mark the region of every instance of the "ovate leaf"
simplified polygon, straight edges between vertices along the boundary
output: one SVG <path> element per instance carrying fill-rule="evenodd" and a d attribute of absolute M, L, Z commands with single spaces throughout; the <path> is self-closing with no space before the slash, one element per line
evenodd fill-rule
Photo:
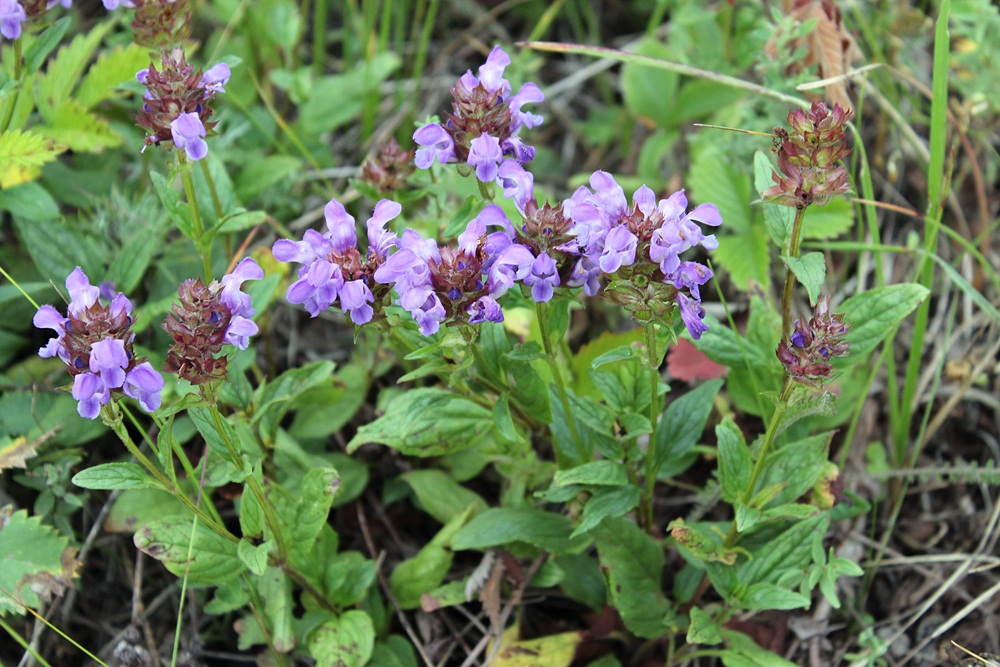
<path fill-rule="evenodd" d="M 811 304 L 815 305 L 821 289 L 825 280 L 826 270 L 825 258 L 821 252 L 810 252 L 798 258 L 794 257 L 782 256 L 782 260 L 795 276 L 806 288 Z"/>
<path fill-rule="evenodd" d="M 127 489 L 150 488 L 161 488 L 163 487 L 138 464 L 123 462 L 114 462 L 97 465 L 77 473 L 71 480 L 74 484 L 83 488 L 92 489 Z"/>
<path fill-rule="evenodd" d="M 586 547 L 588 540 L 581 538 L 570 538 L 573 528 L 569 519 L 564 516 L 529 507 L 489 509 L 475 517 L 452 538 L 451 545 L 454 550 L 485 549 L 491 547 L 517 542 L 523 542 L 554 553 L 566 553 L 577 552 Z"/>
<path fill-rule="evenodd" d="M 224 538 L 199 521 L 192 530 L 193 519 L 174 516 L 148 523 L 134 535 L 135 546 L 148 555 L 162 562 L 170 572 L 179 577 L 187 575 L 192 582 L 218 584 L 237 578 L 246 568 L 237 555 L 237 543 Z"/>
<path fill-rule="evenodd" d="M 68 539 L 49 526 L 42 525 L 40 517 L 29 517 L 25 510 L 14 512 L 8 506 L 0 510 L 0 605 L 0 613 L 11 612 L 20 613 L 24 611 L 23 606 L 38 608 L 41 599 L 47 599 L 70 583 L 76 571 L 75 550 L 70 549 Z"/>
<path fill-rule="evenodd" d="M 893 331 L 900 321 L 908 315 L 927 297 L 929 290 L 924 286 L 913 283 L 907 283 L 876 288 L 850 298 L 843 302 L 835 311 L 843 314 L 845 323 L 852 325 L 847 334 L 847 339 L 850 344 L 850 353 L 848 357 L 835 360 L 842 367 L 856 362 L 863 358 Z"/>
<path fill-rule="evenodd" d="M 364 611 L 350 610 L 333 619 L 326 621 L 312 632 L 306 640 L 317 667 L 363 667 L 370 659 L 374 646 L 375 632 L 371 619 Z"/>

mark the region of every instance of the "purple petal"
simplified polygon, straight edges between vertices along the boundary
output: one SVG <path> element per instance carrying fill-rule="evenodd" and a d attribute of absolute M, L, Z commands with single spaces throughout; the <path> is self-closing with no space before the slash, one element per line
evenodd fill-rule
<path fill-rule="evenodd" d="M 468 164 L 476 170 L 477 179 L 485 183 L 496 181 L 498 170 L 498 166 L 503 159 L 503 155 L 498 138 L 484 133 L 470 142 L 470 152 L 467 160 Z"/>
<path fill-rule="evenodd" d="M 335 199 L 331 199 L 324 208 L 324 214 L 328 230 L 327 237 L 332 242 L 334 249 L 342 252 L 348 249 L 357 247 L 357 240 L 354 217 L 349 214 L 341 203 Z"/>
<path fill-rule="evenodd" d="M 125 394 L 139 401 L 141 406 L 148 412 L 153 412 L 161 406 L 161 397 L 160 392 L 165 384 L 161 375 L 153 368 L 149 362 L 140 363 L 128 373 L 123 385 L 123 390 Z"/>

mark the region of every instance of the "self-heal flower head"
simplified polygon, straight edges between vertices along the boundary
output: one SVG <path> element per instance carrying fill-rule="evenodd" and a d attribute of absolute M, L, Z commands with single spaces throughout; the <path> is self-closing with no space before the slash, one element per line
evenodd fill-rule
<path fill-rule="evenodd" d="M 258 333 L 258 326 L 249 318 L 255 313 L 250 296 L 240 289 L 246 280 L 259 280 L 264 277 L 263 270 L 252 258 L 244 258 L 233 271 L 219 280 L 206 285 L 199 279 L 186 281 L 178 287 L 179 303 L 175 304 L 161 327 L 171 335 L 174 342 L 168 352 L 165 370 L 198 385 L 226 377 L 227 371 L 227 357 L 220 355 L 225 344 L 247 350 L 249 337 Z"/>
<path fill-rule="evenodd" d="M 207 156 L 208 148 L 205 140 L 206 132 L 205 128 L 197 113 L 192 112 L 182 114 L 170 124 L 173 142 L 178 148 L 184 150 L 189 159 L 197 161 Z"/>
<path fill-rule="evenodd" d="M 533 128 L 542 122 L 542 117 L 523 110 L 523 105 L 542 101 L 545 97 L 535 83 L 526 83 L 517 94 L 511 96 L 511 84 L 503 76 L 504 70 L 510 63 L 510 57 L 499 47 L 494 47 L 476 77 L 470 70 L 459 78 L 452 90 L 452 111 L 443 123 L 428 123 L 414 132 L 413 139 L 421 148 L 416 151 L 415 164 L 420 168 L 428 168 L 435 160 L 441 163 L 464 162 L 474 169 L 478 179 L 484 182 L 494 182 L 498 175 L 498 167 L 506 155 L 521 163 L 532 160 L 536 151 L 518 136 L 521 127 Z"/>
<path fill-rule="evenodd" d="M 36 327 L 52 329 L 57 335 L 39 350 L 39 355 L 46 358 L 56 357 L 62 360 L 73 379 L 72 395 L 78 402 L 78 412 L 82 417 L 94 419 L 102 407 L 123 394 L 139 400 L 143 408 L 149 411 L 158 410 L 163 379 L 144 359 L 137 359 L 133 350 L 132 303 L 120 292 L 114 295 L 107 304 L 101 302 L 99 288 L 92 285 L 84 272 L 78 266 L 67 278 L 65 284 L 71 299 L 65 318 L 51 305 L 42 305 L 32 319 Z"/>
<path fill-rule="evenodd" d="M 146 88 L 142 102 L 142 107 L 136 115 L 136 122 L 148 132 L 144 144 L 152 147 L 169 141 L 185 152 L 191 160 L 203 159 L 207 153 L 206 137 L 212 136 L 216 123 L 210 120 L 214 112 L 211 102 L 216 93 L 221 92 L 226 79 L 224 71 L 217 66 L 209 70 L 212 74 L 206 77 L 188 64 L 182 50 L 163 51 L 160 66 L 152 64 L 136 73 L 136 77 Z"/>
<path fill-rule="evenodd" d="M 798 383 L 817 389 L 832 376 L 833 367 L 831 363 L 833 358 L 848 355 L 850 346 L 846 338 L 850 325 L 843 323 L 843 315 L 830 313 L 828 297 L 824 295 L 819 298 L 812 318 L 807 323 L 796 319 L 793 332 L 779 343 L 776 354 L 784 367 L 788 378 Z"/>
<path fill-rule="evenodd" d="M 302 241 L 278 240 L 271 250 L 278 261 L 299 263 L 298 279 L 289 286 L 286 297 L 290 303 L 303 305 L 313 318 L 329 308 L 339 299 L 341 309 L 349 314 L 356 325 L 366 324 L 382 312 L 389 295 L 389 288 L 379 284 L 378 276 L 392 270 L 401 260 L 394 260 L 401 252 L 390 255 L 390 250 L 400 246 L 400 240 L 388 227 L 389 223 L 401 214 L 401 207 L 397 202 L 381 199 L 366 224 L 368 239 L 368 253 L 364 256 L 358 248 L 354 217 L 349 214 L 341 203 L 334 199 L 325 206 L 326 231 L 322 234 L 314 230 L 306 230 Z M 410 267 L 401 267 L 405 274 Z"/>
<path fill-rule="evenodd" d="M 22 24 L 26 19 L 26 13 L 22 5 L 16 0 L 0 0 L 0 33 L 5 38 L 9 40 L 14 40 L 20 37 L 22 28 Z"/>

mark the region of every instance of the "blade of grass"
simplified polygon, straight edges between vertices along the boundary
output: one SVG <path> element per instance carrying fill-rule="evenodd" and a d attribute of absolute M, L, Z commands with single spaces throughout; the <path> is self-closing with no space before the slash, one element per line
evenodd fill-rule
<path fill-rule="evenodd" d="M 930 158 L 927 171 L 928 205 L 927 209 L 928 225 L 925 230 L 924 253 L 917 269 L 920 283 L 930 289 L 934 278 L 934 263 L 931 258 L 937 247 L 941 218 L 943 210 L 946 176 L 945 172 L 949 60 L 950 50 L 948 23 L 950 11 L 950 0 L 943 0 L 940 6 L 935 32 L 930 132 Z M 903 464 L 909 440 L 917 382 L 922 361 L 923 345 L 929 317 L 930 298 L 918 307 L 899 409 L 901 418 L 892 435 L 894 462 L 897 466 Z"/>

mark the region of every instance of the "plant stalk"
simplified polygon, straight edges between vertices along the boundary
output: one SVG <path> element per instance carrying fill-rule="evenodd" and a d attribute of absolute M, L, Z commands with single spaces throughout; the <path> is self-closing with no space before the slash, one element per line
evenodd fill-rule
<path fill-rule="evenodd" d="M 791 303 L 795 282 L 794 272 L 788 267 L 786 274 L 782 297 L 782 336 L 787 336 L 792 324 L 791 311 Z M 804 214 L 806 209 L 804 207 L 796 209 L 788 255 L 791 259 L 799 257 Z"/>
<path fill-rule="evenodd" d="M 659 394 L 658 390 L 660 378 L 659 371 L 660 362 L 656 349 L 656 327 L 652 322 L 644 324 L 644 330 L 647 348 L 650 389 L 650 399 L 649 416 L 651 428 L 645 459 L 645 473 L 644 486 L 641 499 L 641 508 L 644 514 L 647 531 L 652 531 L 654 524 L 654 516 L 653 499 L 657 473 L 655 448 L 658 417 L 660 412 L 659 407 Z"/>
<path fill-rule="evenodd" d="M 587 462 L 592 458 L 583 443 L 576 426 L 560 368 L 556 358 L 552 344 L 548 320 L 549 309 L 547 303 L 536 302 L 536 312 L 543 344 L 546 354 L 546 360 L 549 365 L 572 439 L 582 462 Z"/>
<path fill-rule="evenodd" d="M 195 238 L 195 245 L 202 257 L 204 274 L 206 284 L 210 282 L 213 277 L 211 265 L 211 245 L 207 248 L 201 248 L 204 235 L 204 226 L 195 194 L 193 180 L 189 169 L 185 168 L 186 159 L 183 153 L 178 151 L 178 160 L 182 181 L 194 228 Z"/>
<path fill-rule="evenodd" d="M 20 90 L 23 84 L 23 73 L 22 39 L 19 35 L 13 42 L 15 65 L 14 80 L 17 81 L 17 85 L 13 91 L 10 98 L 2 120 L 0 123 L 0 134 L 6 132 L 9 127 L 16 106 L 18 102 Z"/>

